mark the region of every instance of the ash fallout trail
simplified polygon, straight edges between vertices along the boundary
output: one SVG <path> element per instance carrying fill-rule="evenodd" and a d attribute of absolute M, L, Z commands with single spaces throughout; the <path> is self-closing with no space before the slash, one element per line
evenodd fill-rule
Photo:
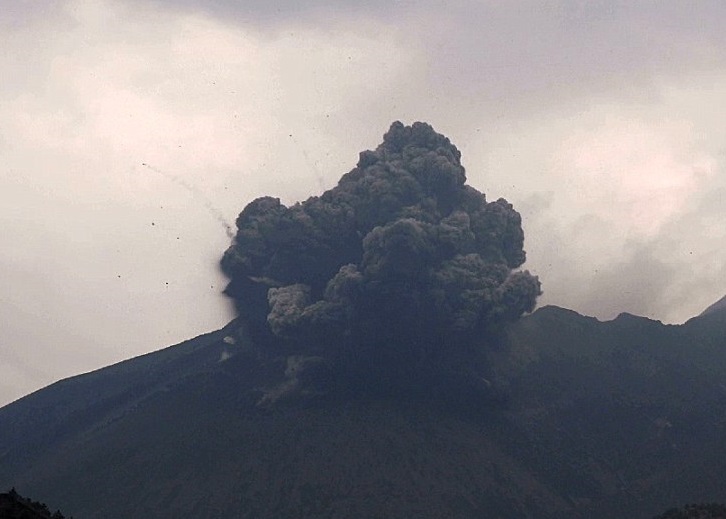
<path fill-rule="evenodd" d="M 179 176 L 167 173 L 145 162 L 141 165 L 160 175 L 190 192 L 196 200 L 203 204 L 207 211 L 224 227 L 227 238 L 234 239 L 235 235 L 233 227 L 229 222 L 222 212 L 218 210 L 210 199 L 201 191 Z"/>

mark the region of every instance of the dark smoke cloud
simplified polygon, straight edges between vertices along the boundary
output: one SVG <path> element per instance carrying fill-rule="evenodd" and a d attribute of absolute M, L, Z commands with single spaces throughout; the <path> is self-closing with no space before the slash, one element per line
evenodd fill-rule
<path fill-rule="evenodd" d="M 225 292 L 235 299 L 240 314 L 256 332 L 302 353 L 326 356 L 363 373 L 399 378 L 435 369 L 481 341 L 482 334 L 533 309 L 541 288 L 538 278 L 518 269 L 525 261 L 520 215 L 503 199 L 488 203 L 484 195 L 468 185 L 458 149 L 424 122 L 407 126 L 395 121 L 376 150 L 361 152 L 357 167 L 344 175 L 335 188 L 287 208 L 277 198 L 265 197 L 254 200 L 238 215 L 236 238 L 221 260 L 222 270 L 232 279 Z"/>

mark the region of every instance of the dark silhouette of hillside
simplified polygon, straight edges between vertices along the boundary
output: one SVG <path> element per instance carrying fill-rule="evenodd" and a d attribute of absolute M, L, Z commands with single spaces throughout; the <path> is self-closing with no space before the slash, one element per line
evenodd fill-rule
<path fill-rule="evenodd" d="M 30 500 L 19 495 L 14 488 L 6 493 L 0 493 L 0 519 L 64 519 L 65 517 L 58 509 L 52 514 L 45 503 Z"/>
<path fill-rule="evenodd" d="M 440 384 L 428 392 L 391 397 L 347 395 L 339 391 L 310 391 L 300 381 L 307 376 L 296 356 L 274 355 L 250 342 L 238 320 L 217 332 L 88 374 L 64 380 L 0 409 L 0 485 L 16 485 L 43 500 L 60 503 L 78 518 L 179 517 L 368 517 L 372 516 L 573 518 L 650 517 L 683 502 L 712 502 L 725 495 L 726 391 L 721 375 L 726 369 L 726 313 L 710 313 L 677 327 L 625 314 L 607 323 L 556 307 L 545 307 L 507 328 L 489 355 L 488 373 L 480 385 Z M 273 393 L 278 396 L 272 405 L 264 397 Z"/>
<path fill-rule="evenodd" d="M 710 504 L 691 504 L 679 509 L 675 508 L 671 509 L 653 519 L 726 519 L 726 506 L 720 504 L 712 503 Z"/>

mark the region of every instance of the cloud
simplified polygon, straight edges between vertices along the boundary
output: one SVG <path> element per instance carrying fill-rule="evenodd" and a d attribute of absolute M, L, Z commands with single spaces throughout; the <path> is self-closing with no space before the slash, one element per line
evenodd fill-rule
<path fill-rule="evenodd" d="M 194 13 L 174 16 L 148 9 L 138 11 L 121 2 L 67 1 L 42 14 L 35 10 L 5 12 L 0 65 L 9 72 L 0 89 L 0 152 L 4 158 L 0 174 L 0 222 L 6 231 L 3 255 L 4 295 L 30 317 L 60 322 L 81 337 L 76 343 L 101 354 L 90 364 L 72 355 L 53 366 L 37 366 L 46 375 L 33 378 L 36 385 L 182 340 L 224 324 L 232 314 L 220 292 L 224 284 L 216 266 L 218 253 L 228 241 L 217 217 L 233 218 L 242 203 L 271 190 L 290 200 L 306 195 L 310 185 L 328 184 L 327 170 L 340 171 L 336 144 L 347 137 L 324 129 L 338 125 L 346 105 L 345 90 L 364 81 L 373 92 L 404 79 L 406 54 L 384 33 L 354 34 L 336 46 L 330 36 L 307 30 L 271 39 Z M 57 347 L 51 328 L 42 327 L 36 338 L 41 349 Z M 8 330 L 2 337 L 26 359 L 31 355 Z M 16 275 L 21 268 L 39 274 L 28 279 Z M 386 50 L 388 61 L 379 65 L 376 57 Z M 141 164 L 145 162 L 166 175 L 158 174 Z M 215 215 L 209 214 L 208 202 L 214 203 Z"/>
<path fill-rule="evenodd" d="M 600 107 L 594 116 L 584 115 L 579 127 L 562 144 L 561 149 L 554 158 L 553 176 L 561 182 L 570 184 L 567 190 L 574 213 L 582 215 L 595 211 L 623 232 L 651 236 L 657 233 L 665 222 L 682 211 L 691 196 L 708 184 L 716 173 L 717 158 L 695 146 L 696 134 L 690 121 L 648 121 L 631 117 L 613 116 L 618 110 L 614 107 Z M 578 199 L 584 203 L 576 206 Z"/>
<path fill-rule="evenodd" d="M 630 312 L 644 314 L 670 322 L 680 322 L 699 312 L 726 290 L 715 268 L 704 268 L 721 256 L 711 248 L 722 239 L 709 237 L 723 234 L 723 206 L 718 203 L 724 183 L 724 146 L 726 136 L 718 119 L 726 115 L 717 100 L 726 90 L 726 75 L 712 73 L 693 77 L 687 86 L 663 85 L 658 91 L 658 103 L 634 106 L 629 103 L 594 103 L 586 110 L 553 120 L 547 116 L 532 117 L 526 122 L 500 124 L 498 132 L 490 132 L 487 142 L 473 143 L 464 149 L 469 159 L 469 178 L 473 185 L 484 185 L 516 202 L 522 214 L 530 268 L 542 278 L 545 288 L 541 303 L 561 305 L 604 318 L 615 317 L 619 302 L 627 304 Z M 583 287 L 593 286 L 596 277 L 632 257 L 634 247 L 652 248 L 655 261 L 653 271 L 661 270 L 657 262 L 662 262 L 669 275 L 661 279 L 665 295 L 638 308 L 611 290 L 606 297 L 595 289 L 597 297 L 583 298 Z M 636 286 L 640 279 L 623 277 Z M 695 281 L 695 277 L 706 276 L 709 281 Z"/>
<path fill-rule="evenodd" d="M 327 357 L 338 368 L 340 381 L 358 377 L 365 389 L 379 391 L 413 387 L 418 390 L 432 382 L 430 377 L 450 376 L 447 370 L 482 361 L 474 352 L 481 349 L 483 337 L 490 336 L 503 324 L 532 311 L 541 292 L 539 280 L 528 272 L 517 270 L 525 260 L 520 216 L 505 199 L 487 202 L 485 195 L 467 185 L 459 151 L 448 139 L 420 121 L 408 126 L 394 121 L 376 149 L 361 152 L 356 167 L 342 176 L 336 187 L 288 208 L 276 198 L 262 196 L 247 205 L 236 220 L 238 232 L 221 259 L 222 270 L 231 278 L 225 293 L 234 299 L 245 327 L 260 344 L 275 352 L 284 349 Z"/>
<path fill-rule="evenodd" d="M 717 52 L 726 42 L 720 27 L 726 18 L 726 7 L 717 3 L 699 4 L 699 8 L 673 1 L 655 4 L 624 2 L 465 2 L 452 5 L 442 10 L 424 26 L 431 50 L 437 54 L 430 59 L 439 65 L 431 68 L 431 83 L 447 92 L 456 91 L 475 97 L 491 111 L 504 110 L 522 116 L 535 112 L 546 112 L 558 105 L 587 103 L 590 97 L 626 99 L 640 104 L 653 101 L 653 89 L 663 77 L 677 79 L 694 72 L 724 65 L 723 53 Z M 468 18 L 482 23 L 461 23 Z"/>
<path fill-rule="evenodd" d="M 596 315 L 608 318 L 612 318 L 624 312 L 655 318 L 662 315 L 664 307 L 668 305 L 668 299 L 675 268 L 667 263 L 658 253 L 656 245 L 636 243 L 626 244 L 624 254 L 614 262 L 604 265 L 593 272 L 588 283 L 579 286 L 575 298 L 579 311 L 587 315 Z"/>
<path fill-rule="evenodd" d="M 276 31 L 286 27 L 316 26 L 321 29 L 329 29 L 341 19 L 360 20 L 366 17 L 374 18 L 379 22 L 386 22 L 387 15 L 399 14 L 415 6 L 413 2 L 387 2 L 380 0 L 373 0 L 365 2 L 313 0 L 305 2 L 291 2 L 284 0 L 272 0 L 267 2 L 223 0 L 212 0 L 202 3 L 192 0 L 154 0 L 148 1 L 126 0 L 136 8 L 149 9 L 151 5 L 156 9 L 170 11 L 177 14 L 204 15 L 225 23 L 237 24 L 256 31 Z"/>
<path fill-rule="evenodd" d="M 644 246 L 669 274 L 664 294 L 639 310 L 665 320 L 683 320 L 723 296 L 723 176 L 725 68 L 725 3 L 709 1 L 694 5 L 677 2 L 439 2 L 233 2 L 65 0 L 45 2 L 42 9 L 27 2 L 10 3 L 0 13 L 0 64 L 5 72 L 0 91 L 0 220 L 7 238 L 2 252 L 5 296 L 30 314 L 62 322 L 70 329 L 90 332 L 82 341 L 88 349 L 108 347 L 104 362 L 122 359 L 221 325 L 230 315 L 217 291 L 224 280 L 214 270 L 218 252 L 228 241 L 218 222 L 189 191 L 140 165 L 144 162 L 195 187 L 228 219 L 257 195 L 274 194 L 288 204 L 334 185 L 363 146 L 376 140 L 390 120 L 425 120 L 450 137 L 463 152 L 469 183 L 494 198 L 504 196 L 520 210 L 527 238 L 528 266 L 543 278 L 545 302 L 581 309 L 580 287 L 592 285 L 595 274 L 633 258 L 630 252 Z M 35 282 L 47 301 L 40 311 L 22 297 L 28 287 L 16 275 L 19 262 L 51 273 Z M 604 302 L 586 306 L 602 318 L 615 311 L 616 303 Z M 107 334 L 121 324 L 134 333 L 121 341 Z M 38 344 L 52 345 L 51 333 Z M 70 357 L 64 374 L 74 373 Z"/>

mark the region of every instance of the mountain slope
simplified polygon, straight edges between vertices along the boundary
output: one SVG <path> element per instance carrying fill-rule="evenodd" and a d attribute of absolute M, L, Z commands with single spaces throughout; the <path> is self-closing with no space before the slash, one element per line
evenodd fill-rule
<path fill-rule="evenodd" d="M 605 323 L 560 308 L 544 307 L 510 328 L 500 346 L 491 350 L 488 393 L 469 394 L 450 387 L 425 397 L 355 398 L 302 392 L 297 358 L 262 352 L 246 338 L 235 321 L 220 331 L 92 373 L 65 380 L 0 409 L 0 484 L 57 504 L 76 517 L 272 517 L 577 517 L 651 517 L 669 507 L 687 502 L 724 500 L 726 485 L 721 476 L 726 468 L 726 390 L 721 375 L 726 367 L 726 320 L 708 314 L 676 327 L 625 314 Z"/>
<path fill-rule="evenodd" d="M 687 326 L 665 326 L 658 322 L 625 314 L 610 322 L 602 323 L 566 310 L 550 307 L 542 309 L 512 329 L 511 349 L 501 361 L 501 375 L 510 387 L 512 405 L 508 413 L 514 426 L 524 432 L 536 451 L 529 466 L 550 466 L 550 474 L 544 475 L 560 495 L 567 493 L 575 502 L 598 504 L 588 510 L 586 517 L 613 517 L 616 511 L 630 517 L 650 517 L 660 508 L 685 502 L 712 501 L 726 496 L 726 487 L 719 476 L 724 467 L 724 427 L 726 416 L 726 390 L 721 375 L 726 367 L 726 327 L 723 320 L 716 324 L 705 319 L 695 320 Z"/>
<path fill-rule="evenodd" d="M 0 461 L 0 479 L 41 497 L 53 497 L 79 517 L 177 517 L 189 512 L 196 517 L 290 517 L 309 516 L 362 517 L 384 512 L 396 517 L 413 513 L 421 517 L 440 517 L 454 511 L 463 516 L 479 515 L 484 510 L 519 510 L 531 517 L 534 509 L 556 518 L 570 505 L 548 491 L 501 448 L 483 435 L 478 426 L 439 407 L 413 401 L 381 400 L 281 405 L 266 411 L 255 406 L 268 385 L 284 381 L 284 367 L 277 361 L 262 363 L 235 338 L 231 346 L 233 323 L 228 329 L 90 374 L 61 382 L 0 410 L 2 457 Z M 525 494 L 537 507 L 520 502 Z"/>
<path fill-rule="evenodd" d="M 726 311 L 726 296 L 725 296 L 719 300 L 705 309 L 700 315 L 703 316 L 707 314 L 718 312 L 722 312 Z"/>

